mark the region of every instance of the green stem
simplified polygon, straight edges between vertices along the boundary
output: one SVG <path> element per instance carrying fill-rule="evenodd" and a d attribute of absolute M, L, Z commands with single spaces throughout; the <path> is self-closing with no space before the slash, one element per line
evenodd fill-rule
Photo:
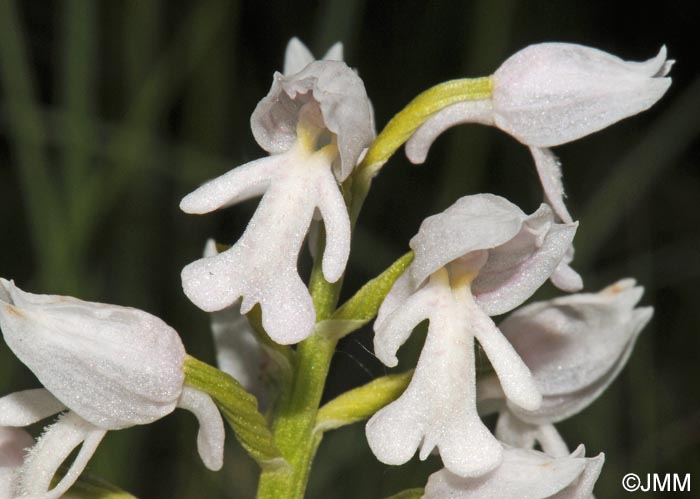
<path fill-rule="evenodd" d="M 281 394 L 274 418 L 273 435 L 276 444 L 291 467 L 263 471 L 259 481 L 257 499 L 300 499 L 304 496 L 313 460 L 322 438 L 322 432 L 314 430 L 326 380 L 339 335 L 316 331 L 298 346 L 296 354 L 296 370 L 290 388 Z M 351 223 L 353 228 L 371 186 L 372 179 L 391 156 L 413 133 L 425 120 L 438 111 L 457 102 L 490 98 L 493 84 L 491 77 L 484 78 L 456 80 L 440 84 L 420 94 L 391 120 L 371 145 L 364 159 L 343 187 Z M 326 234 L 320 233 L 309 287 L 315 306 L 317 323 L 330 318 L 336 308 L 342 284 L 342 278 L 334 283 L 327 282 L 322 274 L 321 263 Z"/>
<path fill-rule="evenodd" d="M 302 498 L 306 489 L 312 461 L 320 443 L 322 435 L 313 431 L 326 379 L 337 341 L 322 335 L 314 334 L 299 345 L 297 352 L 298 367 L 290 394 L 281 401 L 273 427 L 274 440 L 292 469 L 265 471 L 261 474 L 258 491 L 258 499 L 286 498 L 291 499 Z"/>

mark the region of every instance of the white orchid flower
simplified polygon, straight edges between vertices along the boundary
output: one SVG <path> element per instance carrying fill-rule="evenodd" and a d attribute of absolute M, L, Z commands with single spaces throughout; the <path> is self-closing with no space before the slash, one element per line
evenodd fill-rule
<path fill-rule="evenodd" d="M 446 469 L 441 470 L 431 475 L 425 488 L 423 499 L 524 499 L 589 499 L 592 495 L 593 489 L 604 463 L 604 457 L 602 453 L 593 458 L 585 458 L 585 447 L 581 446 L 571 454 L 561 457 L 553 457 L 541 452 L 506 447 L 503 452 L 503 461 L 497 468 L 482 476 L 465 478 L 454 474 Z"/>
<path fill-rule="evenodd" d="M 0 426 L 0 499 L 13 499 L 16 485 L 17 471 L 22 465 L 26 456 L 27 450 L 31 448 L 34 444 L 34 440 L 28 432 L 18 428 Z"/>
<path fill-rule="evenodd" d="M 305 65 L 300 71 L 290 75 L 275 74 L 271 91 L 258 105 L 251 118 L 251 127 L 256 140 L 271 156 L 240 166 L 202 186 L 184 198 L 180 206 L 186 213 L 207 213 L 259 195 L 264 196 L 241 238 L 228 250 L 218 255 L 199 260 L 183 268 L 182 281 L 185 294 L 199 307 L 206 311 L 225 309 L 242 296 L 241 313 L 246 313 L 257 303 L 261 304 L 264 327 L 272 339 L 284 345 L 299 342 L 311 333 L 315 320 L 315 312 L 310 295 L 297 270 L 297 258 L 315 213 L 319 213 L 325 225 L 326 243 L 322 264 L 323 276 L 330 282 L 338 281 L 344 271 L 350 248 L 350 220 L 338 184 L 349 176 L 363 151 L 374 138 L 370 104 L 362 80 L 347 65 L 338 61 L 316 61 Z M 309 58 L 299 54 L 299 45 L 293 41 L 288 49 L 287 71 L 295 71 Z M 339 49 L 332 49 L 332 57 L 339 55 Z"/>
<path fill-rule="evenodd" d="M 564 223 L 573 221 L 565 205 L 560 164 L 554 154 L 546 148 L 566 143 L 585 136 L 647 109 L 660 99 L 671 85 L 671 79 L 666 77 L 674 62 L 666 59 L 666 48 L 662 47 L 657 56 L 645 62 L 629 62 L 597 49 L 569 43 L 543 43 L 528 46 L 507 59 L 493 75 L 493 93 L 491 99 L 454 104 L 430 117 L 416 132 L 406 144 L 407 157 L 414 163 L 424 162 L 432 142 L 445 130 L 455 125 L 465 123 L 478 123 L 494 125 L 508 133 L 531 149 L 547 201 Z"/>
<path fill-rule="evenodd" d="M 541 402 L 541 397 L 527 367 L 488 316 L 506 312 L 519 305 L 550 277 L 564 257 L 576 230 L 576 224 L 557 224 L 550 208 L 544 204 L 532 216 L 525 215 L 517 206 L 498 196 L 482 194 L 462 198 L 441 214 L 426 219 L 410 244 L 415 253 L 414 261 L 388 294 L 379 312 L 375 326 L 374 350 L 378 358 L 388 366 L 397 366 L 396 351 L 406 340 L 416 325 L 427 318 L 430 322 L 427 338 L 411 382 L 401 397 L 378 412 L 368 422 L 366 431 L 369 444 L 379 461 L 395 465 L 407 462 L 419 447 L 422 460 L 437 446 L 445 466 L 459 476 L 479 476 L 498 466 L 502 453 L 502 447 L 481 422 L 476 410 L 476 379 L 474 361 L 474 339 L 477 339 L 497 372 L 507 394 L 521 406 L 536 410 Z"/>
<path fill-rule="evenodd" d="M 634 279 L 623 279 L 596 293 L 577 294 L 531 304 L 520 309 L 500 323 L 500 329 L 529 368 L 544 401 L 537 410 L 527 410 L 503 394 L 494 376 L 480 381 L 480 399 L 492 407 L 498 405 L 498 400 L 506 403 L 507 409 L 520 421 L 537 427 L 558 422 L 573 416 L 587 407 L 612 383 L 626 363 L 641 331 L 651 318 L 654 310 L 650 307 L 636 307 L 643 293 L 643 288 L 636 286 Z M 509 427 L 513 424 L 503 422 Z"/>
<path fill-rule="evenodd" d="M 6 343 L 14 353 L 35 375 L 45 388 L 21 391 L 0 398 L 0 426 L 25 427 L 55 414 L 62 413 L 32 448 L 18 472 L 19 494 L 45 499 L 60 498 L 77 479 L 107 431 L 156 421 L 179 407 L 192 411 L 199 421 L 198 449 L 204 464 L 215 471 L 222 467 L 224 434 L 223 420 L 208 394 L 184 385 L 183 367 L 185 350 L 177 333 L 157 317 L 136 309 L 83 301 L 70 297 L 32 294 L 21 291 L 10 281 L 0 279 L 0 326 Z M 56 470 L 79 445 L 80 450 L 64 476 L 53 489 L 48 490 Z"/>

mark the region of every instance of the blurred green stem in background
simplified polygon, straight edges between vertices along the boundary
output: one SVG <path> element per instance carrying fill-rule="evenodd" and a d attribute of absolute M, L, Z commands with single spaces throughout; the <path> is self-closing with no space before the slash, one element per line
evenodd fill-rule
<path fill-rule="evenodd" d="M 13 0 L 0 0 L 0 77 L 5 95 L 9 123 L 8 132 L 13 144 L 33 242 L 35 254 L 38 261 L 40 285 L 58 284 L 63 276 L 72 275 L 65 267 L 70 265 L 66 246 L 69 239 L 62 236 L 64 222 L 56 183 L 52 180 L 45 151 L 46 135 L 37 100 L 37 85 L 29 63 L 29 55 L 21 22 Z"/>

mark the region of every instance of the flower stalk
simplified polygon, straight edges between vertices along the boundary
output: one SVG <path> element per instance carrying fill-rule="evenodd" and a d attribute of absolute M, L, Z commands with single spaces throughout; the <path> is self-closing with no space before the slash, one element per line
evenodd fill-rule
<path fill-rule="evenodd" d="M 340 335 L 328 334 L 328 330 L 317 328 L 309 337 L 298 345 L 296 353 L 296 363 L 292 383 L 280 396 L 274 415 L 273 431 L 274 441 L 291 468 L 262 471 L 258 487 L 257 499 L 272 499 L 283 497 L 290 499 L 300 499 L 304 496 L 313 460 L 322 438 L 322 432 L 315 431 L 320 404 L 332 358 Z M 401 111 L 395 115 L 372 143 L 363 159 L 343 185 L 351 226 L 354 227 L 371 185 L 372 179 L 394 153 L 426 119 L 443 108 L 457 102 L 490 98 L 492 90 L 492 78 L 484 78 L 455 80 L 437 85 L 419 95 Z M 317 324 L 331 318 L 336 308 L 343 279 L 330 283 L 324 278 L 322 270 L 322 259 L 317 257 L 312 270 L 309 288 L 315 307 Z M 322 256 L 325 238 L 322 230 L 317 242 L 316 255 Z"/>

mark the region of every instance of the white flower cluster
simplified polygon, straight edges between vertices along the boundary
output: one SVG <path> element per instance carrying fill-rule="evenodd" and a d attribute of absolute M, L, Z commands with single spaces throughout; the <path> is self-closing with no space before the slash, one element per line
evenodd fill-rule
<path fill-rule="evenodd" d="M 623 280 L 596 294 L 579 294 L 527 306 L 513 313 L 497 327 L 490 317 L 512 311 L 527 299 L 548 279 L 565 292 L 580 291 L 582 278 L 569 266 L 573 258 L 572 240 L 577 226 L 565 205 L 561 168 L 549 147 L 580 138 L 652 106 L 670 86 L 669 71 L 674 61 L 667 61 L 665 47 L 654 59 L 641 63 L 623 61 L 607 53 L 579 45 L 548 43 L 530 46 L 508 59 L 494 74 L 492 99 L 457 103 L 438 112 L 421 125 L 406 144 L 407 156 L 415 163 L 423 162 L 434 139 L 452 125 L 471 122 L 497 126 L 530 147 L 543 186 L 545 203 L 530 217 L 503 198 L 487 194 L 463 197 L 442 213 L 426 219 L 410 244 L 416 259 L 387 295 L 375 323 L 375 353 L 388 367 L 397 365 L 396 351 L 419 322 L 429 319 L 428 334 L 412 380 L 401 397 L 375 414 L 366 425 L 368 443 L 380 461 L 395 465 L 407 462 L 419 448 L 421 460 L 436 450 L 446 468 L 430 477 L 424 498 L 590 498 L 605 457 L 586 458 L 583 445 L 571 453 L 552 425 L 584 409 L 610 384 L 626 362 L 639 332 L 652 316 L 652 308 L 635 308 L 643 291 L 630 279 Z M 477 383 L 474 356 L 476 338 L 496 374 Z M 494 435 L 486 428 L 479 416 L 496 411 L 500 413 Z"/>
<path fill-rule="evenodd" d="M 495 72 L 492 98 L 453 104 L 426 120 L 405 144 L 410 160 L 423 163 L 432 142 L 441 132 L 458 123 L 475 122 L 497 126 L 531 148 L 544 191 L 544 203 L 530 215 L 500 196 L 485 193 L 463 197 L 442 213 L 426 218 L 410 245 L 416 257 L 385 298 L 375 323 L 374 353 L 388 366 L 397 366 L 396 352 L 420 322 L 429 320 L 428 335 L 412 379 L 403 395 L 370 418 L 366 430 L 369 446 L 381 462 L 402 465 L 418 451 L 421 459 L 437 451 L 446 467 L 429 478 L 425 498 L 589 498 L 603 463 L 603 455 L 588 459 L 582 446 L 571 453 L 552 425 L 584 409 L 607 387 L 624 365 L 642 328 L 651 319 L 651 308 L 635 308 L 643 291 L 627 278 L 595 294 L 578 294 L 524 306 L 496 325 L 490 317 L 514 311 L 548 280 L 566 292 L 581 291 L 582 279 L 571 267 L 576 226 L 565 205 L 560 165 L 548 147 L 577 139 L 652 106 L 670 85 L 665 49 L 646 63 L 627 62 L 592 48 L 560 43 L 530 46 L 511 57 Z M 326 237 L 321 269 L 326 280 L 333 283 L 343 276 L 350 249 L 351 224 L 341 188 L 375 137 L 373 110 L 360 77 L 343 62 L 339 43 L 317 62 L 303 44 L 294 38 L 288 46 L 283 74 L 275 73 L 271 90 L 252 113 L 251 126 L 256 141 L 270 155 L 238 167 L 198 188 L 180 202 L 184 212 L 204 214 L 259 195 L 263 198 L 242 236 L 231 248 L 219 253 L 210 242 L 203 258 L 183 268 L 182 289 L 195 305 L 212 314 L 220 365 L 252 391 L 260 391 L 256 374 L 263 353 L 240 317 L 259 303 L 265 332 L 279 344 L 294 344 L 311 335 L 316 319 L 314 304 L 297 268 L 298 256 L 313 220 L 322 220 Z M 208 395 L 184 384 L 185 350 L 177 333 L 158 318 L 136 309 L 23 292 L 11 282 L 0 278 L 0 325 L 6 344 L 45 387 L 0 397 L 0 499 L 24 496 L 47 499 L 61 497 L 76 480 L 107 431 L 156 421 L 179 407 L 192 411 L 200 421 L 198 448 L 205 465 L 214 471 L 222 466 L 224 430 L 220 413 Z M 495 374 L 477 380 L 475 365 L 475 341 L 489 360 Z M 22 428 L 57 414 L 57 419 L 36 442 Z M 79 452 L 57 484 L 50 488 L 56 472 L 78 446 Z M 481 415 L 499 413 L 494 433 L 483 424 Z"/>

